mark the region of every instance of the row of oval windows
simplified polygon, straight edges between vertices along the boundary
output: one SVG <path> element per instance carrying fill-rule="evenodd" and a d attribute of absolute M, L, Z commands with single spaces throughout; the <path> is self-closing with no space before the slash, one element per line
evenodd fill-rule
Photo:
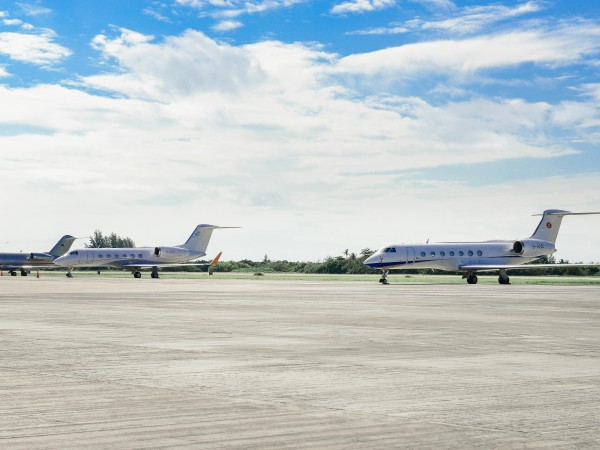
<path fill-rule="evenodd" d="M 431 251 L 429 255 L 433 257 L 437 255 L 435 251 Z M 455 252 L 453 251 L 449 251 L 448 254 L 450 256 L 455 256 Z M 467 253 L 468 256 L 473 256 L 474 252 L 470 250 Z M 447 253 L 443 251 L 440 251 L 440 256 L 444 257 Z M 426 252 L 420 252 L 420 257 L 424 257 L 426 256 Z M 465 253 L 463 251 L 459 251 L 458 254 L 460 256 L 464 256 Z M 477 252 L 477 256 L 482 256 L 482 252 L 483 251 L 479 250 Z"/>
<path fill-rule="evenodd" d="M 108 254 L 107 253 L 106 258 L 110 258 L 114 257 L 110 254 Z M 130 254 L 129 257 L 131 258 L 135 258 L 135 254 Z M 143 258 L 143 254 L 139 253 L 141 254 L 138 254 L 138 258 Z M 99 258 L 103 258 L 103 256 L 104 255 L 100 254 L 96 256 Z M 127 254 L 123 254 L 122 257 L 122 258 L 126 258 L 128 257 Z M 119 255 L 115 253 L 114 258 L 119 258 Z"/>

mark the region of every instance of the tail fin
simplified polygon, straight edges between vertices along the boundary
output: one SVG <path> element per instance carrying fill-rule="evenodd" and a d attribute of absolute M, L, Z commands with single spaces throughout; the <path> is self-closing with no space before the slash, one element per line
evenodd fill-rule
<path fill-rule="evenodd" d="M 57 243 L 48 253 L 56 258 L 64 255 L 70 250 L 71 246 L 76 239 L 77 238 L 69 235 L 64 235 Z"/>
<path fill-rule="evenodd" d="M 238 228 L 236 227 L 222 227 L 213 225 L 205 224 L 198 225 L 185 243 L 179 246 L 180 247 L 190 250 L 196 253 L 201 253 L 205 254 L 213 231 L 214 229 L 231 228 Z"/>
<path fill-rule="evenodd" d="M 563 217 L 569 215 L 581 215 L 600 214 L 600 212 L 592 212 L 574 213 L 569 211 L 559 210 L 547 210 L 542 214 L 542 218 L 531 238 L 549 241 L 555 244 L 561 223 Z"/>
<path fill-rule="evenodd" d="M 222 254 L 222 252 L 219 252 L 216 256 L 212 261 L 210 264 L 210 266 L 212 266 L 217 265 Z"/>

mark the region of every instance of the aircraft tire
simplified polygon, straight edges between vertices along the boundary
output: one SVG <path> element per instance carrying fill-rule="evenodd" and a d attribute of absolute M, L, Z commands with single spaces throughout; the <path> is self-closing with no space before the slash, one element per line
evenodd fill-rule
<path fill-rule="evenodd" d="M 134 278 L 141 278 L 141 273 L 139 271 L 135 271 L 133 274 Z"/>
<path fill-rule="evenodd" d="M 470 284 L 477 284 L 478 279 L 476 275 L 474 274 L 472 274 L 467 277 L 467 283 Z"/>
<path fill-rule="evenodd" d="M 507 285 L 510 284 L 510 279 L 508 277 L 506 278 L 501 277 L 503 276 L 499 276 L 498 280 L 499 284 Z"/>

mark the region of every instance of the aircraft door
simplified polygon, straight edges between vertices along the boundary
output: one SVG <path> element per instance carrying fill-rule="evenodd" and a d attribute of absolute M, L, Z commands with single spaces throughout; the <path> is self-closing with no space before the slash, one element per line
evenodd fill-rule
<path fill-rule="evenodd" d="M 93 252 L 87 251 L 86 252 L 86 262 L 89 263 L 93 262 L 94 261 Z"/>
<path fill-rule="evenodd" d="M 407 247 L 407 265 L 412 265 L 415 261 L 415 251 L 413 247 Z"/>

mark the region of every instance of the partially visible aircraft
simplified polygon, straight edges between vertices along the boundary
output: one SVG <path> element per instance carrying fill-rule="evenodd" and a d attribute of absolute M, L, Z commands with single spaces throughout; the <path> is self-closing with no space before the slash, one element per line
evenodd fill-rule
<path fill-rule="evenodd" d="M 480 242 L 449 242 L 429 244 L 391 245 L 382 248 L 364 261 L 365 266 L 382 270 L 383 274 L 379 281 L 382 284 L 388 284 L 387 277 L 390 269 L 413 269 L 428 268 L 454 272 L 461 272 L 469 284 L 477 284 L 476 272 L 499 271 L 499 284 L 509 284 L 508 269 L 529 269 L 590 266 L 590 264 L 525 264 L 553 254 L 557 251 L 555 245 L 562 218 L 566 216 L 600 214 L 600 212 L 592 212 L 574 213 L 566 210 L 544 210 L 542 218 L 531 237 L 519 240 L 495 240 Z"/>
<path fill-rule="evenodd" d="M 16 276 L 19 269 L 22 276 L 27 276 L 29 271 L 32 269 L 49 268 L 54 267 L 53 261 L 68 252 L 76 238 L 65 234 L 49 252 L 31 253 L 0 253 L 0 270 L 8 270 L 11 276 Z"/>
<path fill-rule="evenodd" d="M 238 227 L 222 227 L 206 224 L 202 224 L 197 226 L 186 242 L 180 245 L 173 246 L 118 248 L 88 248 L 75 250 L 55 260 L 54 263 L 68 268 L 67 277 L 72 277 L 72 268 L 85 266 L 89 267 L 108 266 L 127 269 L 131 270 L 135 278 L 141 278 L 141 269 L 151 268 L 151 278 L 159 278 L 158 267 L 192 266 L 215 265 L 221 256 L 220 252 L 209 264 L 190 262 L 205 256 L 207 247 L 214 229 L 235 228 Z"/>

